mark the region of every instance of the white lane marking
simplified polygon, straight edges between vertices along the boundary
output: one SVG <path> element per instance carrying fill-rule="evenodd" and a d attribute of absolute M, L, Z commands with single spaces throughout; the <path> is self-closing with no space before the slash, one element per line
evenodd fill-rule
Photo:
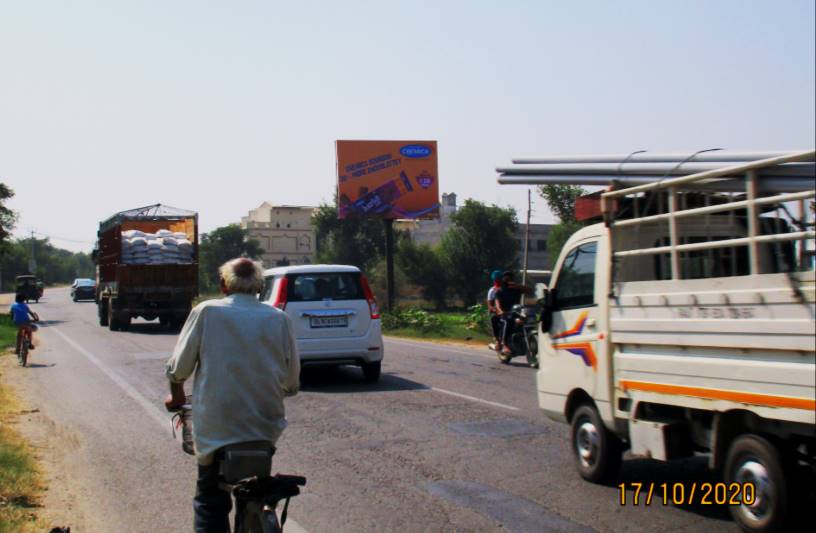
<path fill-rule="evenodd" d="M 447 390 L 434 387 L 431 387 L 430 391 L 431 390 L 445 394 L 476 402 L 514 411 L 520 411 L 521 409 L 517 407 L 487 400 L 476 397 L 463 394 Z"/>
<path fill-rule="evenodd" d="M 84 356 L 117 385 L 146 411 L 151 418 L 158 422 L 162 429 L 167 430 L 171 419 L 163 413 L 132 386 L 106 366 L 94 355 L 85 349 L 55 327 L 51 326 L 46 329 L 53 331 L 78 352 Z M 306 533 L 308 532 L 291 517 L 287 517 L 286 528 L 287 531 L 294 531 L 298 533 Z"/>
<path fill-rule="evenodd" d="M 170 424 L 170 418 L 162 413 L 157 407 L 148 400 L 132 386 L 117 374 L 107 367 L 94 355 L 81 346 L 55 327 L 52 326 L 47 328 L 55 333 L 78 352 L 84 356 L 117 385 L 129 396 L 141 406 L 148 414 L 152 418 L 161 425 L 162 429 L 167 430 Z"/>

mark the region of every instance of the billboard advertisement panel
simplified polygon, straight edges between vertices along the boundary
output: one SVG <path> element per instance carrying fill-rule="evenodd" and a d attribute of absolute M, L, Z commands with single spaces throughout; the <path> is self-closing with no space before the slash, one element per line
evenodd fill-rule
<path fill-rule="evenodd" d="M 336 145 L 338 176 L 338 204 L 339 218 L 354 217 L 370 217 L 388 219 L 438 218 L 439 196 L 436 141 L 377 141 L 337 140 Z"/>

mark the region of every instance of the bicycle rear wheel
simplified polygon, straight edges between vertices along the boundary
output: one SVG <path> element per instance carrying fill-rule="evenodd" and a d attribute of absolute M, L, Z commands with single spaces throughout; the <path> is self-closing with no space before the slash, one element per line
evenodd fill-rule
<path fill-rule="evenodd" d="M 245 508 L 242 522 L 241 520 L 240 529 L 235 533 L 277 533 L 281 532 L 281 528 L 274 510 L 265 511 L 263 503 L 257 502 L 248 502 Z"/>
<path fill-rule="evenodd" d="M 29 342 L 28 338 L 24 336 L 22 342 L 19 353 L 19 364 L 24 367 L 26 366 L 29 349 Z"/>

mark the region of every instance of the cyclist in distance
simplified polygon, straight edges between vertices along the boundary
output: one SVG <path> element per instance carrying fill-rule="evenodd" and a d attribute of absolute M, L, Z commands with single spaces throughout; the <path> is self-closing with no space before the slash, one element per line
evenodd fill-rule
<path fill-rule="evenodd" d="M 11 305 L 10 310 L 11 317 L 14 324 L 17 329 L 16 346 L 16 352 L 20 354 L 21 345 L 23 338 L 23 329 L 28 328 L 32 331 L 31 341 L 29 344 L 29 349 L 34 349 L 33 340 L 33 332 L 38 328 L 31 322 L 40 320 L 38 315 L 30 310 L 29 306 L 25 303 L 26 297 L 21 293 L 17 293 L 15 297 L 15 303 Z"/>
<path fill-rule="evenodd" d="M 193 389 L 193 436 L 198 464 L 198 476 L 194 500 L 195 532 L 228 532 L 232 502 L 229 493 L 220 488 L 218 467 L 225 445 L 262 441 L 269 442 L 271 450 L 287 425 L 283 398 L 298 393 L 300 365 L 292 325 L 285 312 L 258 301 L 257 295 L 263 288 L 264 280 L 260 265 L 246 258 L 229 260 L 219 269 L 222 298 L 203 302 L 193 309 L 183 327 L 172 355 L 166 364 L 166 375 L 169 379 L 171 392 L 164 402 L 169 411 L 186 403 L 183 382 L 195 373 Z"/>

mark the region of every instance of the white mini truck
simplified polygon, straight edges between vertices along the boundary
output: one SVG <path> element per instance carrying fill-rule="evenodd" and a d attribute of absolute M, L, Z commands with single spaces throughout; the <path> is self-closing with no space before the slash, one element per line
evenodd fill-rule
<path fill-rule="evenodd" d="M 776 531 L 792 518 L 797 497 L 812 490 L 816 447 L 815 288 L 814 269 L 813 180 L 798 181 L 800 191 L 769 182 L 758 171 L 794 162 L 813 161 L 813 150 L 615 189 L 596 196 L 604 222 L 581 228 L 563 247 L 548 287 L 537 287 L 545 308 L 540 333 L 537 390 L 540 406 L 550 418 L 572 424 L 571 445 L 581 477 L 594 482 L 611 481 L 620 465 L 623 451 L 664 461 L 708 452 L 710 467 L 722 473 L 725 487 L 750 485 L 730 511 L 745 531 Z"/>

